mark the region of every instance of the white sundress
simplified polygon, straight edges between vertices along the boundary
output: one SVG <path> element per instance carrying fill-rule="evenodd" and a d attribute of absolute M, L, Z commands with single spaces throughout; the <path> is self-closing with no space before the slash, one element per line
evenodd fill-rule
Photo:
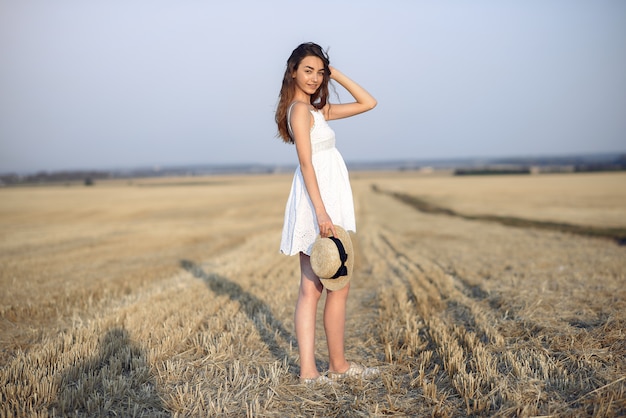
<path fill-rule="evenodd" d="M 312 148 L 312 162 L 316 175 L 321 197 L 327 212 L 334 224 L 339 225 L 347 231 L 356 232 L 356 227 L 352 192 L 349 180 L 349 175 L 343 158 L 335 146 L 335 134 L 328 124 L 321 111 L 311 110 L 314 120 L 314 124 L 310 132 L 310 136 Z M 300 252 L 310 255 L 313 244 L 319 233 L 319 228 L 314 209 L 306 188 L 300 166 L 295 171 L 289 196 L 286 204 L 280 251 L 288 255 L 294 255 Z M 288 122 L 290 116 L 288 111 Z"/>

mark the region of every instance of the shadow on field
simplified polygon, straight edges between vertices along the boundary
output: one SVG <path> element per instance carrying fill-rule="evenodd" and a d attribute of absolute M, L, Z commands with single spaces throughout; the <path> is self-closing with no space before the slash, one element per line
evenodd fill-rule
<path fill-rule="evenodd" d="M 266 345 L 272 354 L 281 362 L 287 359 L 290 369 L 295 370 L 299 367 L 291 360 L 289 355 L 278 343 L 275 336 L 280 335 L 286 342 L 290 342 L 295 345 L 296 341 L 293 335 L 285 329 L 281 321 L 274 317 L 268 305 L 258 298 L 246 291 L 238 284 L 226 278 L 214 273 L 207 273 L 200 266 L 193 262 L 188 260 L 181 260 L 181 266 L 197 278 L 203 280 L 209 289 L 218 295 L 226 295 L 233 301 L 238 302 L 242 310 L 248 317 L 255 326 L 262 340 Z"/>
<path fill-rule="evenodd" d="M 111 329 L 100 339 L 98 353 L 90 359 L 67 370 L 60 378 L 59 391 L 56 403 L 50 408 L 53 416 L 79 415 L 84 416 L 171 416 L 170 412 L 165 409 L 157 392 L 155 380 L 151 373 L 144 350 L 133 342 L 125 329 L 117 327 Z"/>

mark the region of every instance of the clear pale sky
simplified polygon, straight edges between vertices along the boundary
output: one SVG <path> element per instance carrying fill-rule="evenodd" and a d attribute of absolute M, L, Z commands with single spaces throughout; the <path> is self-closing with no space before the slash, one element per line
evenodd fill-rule
<path fill-rule="evenodd" d="M 347 162 L 475 157 L 526 156 L 626 151 L 626 0 L 362 1 L 295 1 L 105 0 L 0 0 L 0 173 L 48 170 L 129 168 L 159 165 L 257 163 L 270 165 L 296 163 L 295 148 L 277 140 L 273 118 L 285 62 L 292 50 L 301 42 L 313 41 L 328 49 L 331 63 L 370 91 L 380 103 L 372 112 L 332 123 L 339 148 Z M 338 86 L 339 100 L 350 99 Z"/>

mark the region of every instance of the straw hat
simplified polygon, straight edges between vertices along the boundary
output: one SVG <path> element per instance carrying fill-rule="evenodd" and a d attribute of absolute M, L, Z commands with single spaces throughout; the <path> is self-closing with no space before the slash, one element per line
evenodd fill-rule
<path fill-rule="evenodd" d="M 331 291 L 339 290 L 348 284 L 352 276 L 354 261 L 354 255 L 352 243 L 349 234 L 341 227 L 335 224 L 336 237 L 331 237 L 323 238 L 319 236 L 313 245 L 310 257 L 311 265 L 314 272 L 320 279 L 324 287 Z"/>

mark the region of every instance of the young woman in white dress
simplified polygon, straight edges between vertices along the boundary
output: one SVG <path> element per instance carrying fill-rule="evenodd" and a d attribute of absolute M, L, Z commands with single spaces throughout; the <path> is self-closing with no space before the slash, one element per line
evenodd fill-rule
<path fill-rule="evenodd" d="M 367 91 L 338 70 L 330 66 L 328 56 L 318 44 L 306 43 L 297 47 L 292 53 L 287 62 L 275 117 L 280 137 L 286 142 L 295 144 L 299 163 L 292 185 L 285 212 L 285 219 L 280 250 L 287 255 L 299 254 L 301 271 L 300 287 L 295 313 L 295 328 L 300 360 L 300 380 L 304 383 L 330 383 L 334 380 L 349 376 L 370 377 L 377 374 L 378 370 L 347 361 L 344 352 L 346 305 L 350 284 L 337 291 L 328 290 L 324 311 L 324 327 L 327 339 L 329 358 L 329 369 L 327 375 L 321 375 L 317 368 L 315 360 L 315 327 L 317 306 L 324 288 L 318 277 L 313 272 L 309 257 L 312 246 L 319 233 L 322 237 L 336 236 L 335 225 L 339 225 L 346 230 L 356 232 L 353 201 L 347 170 L 344 161 L 335 147 L 334 133 L 325 121 L 349 117 L 373 109 L 378 102 Z M 355 102 L 331 105 L 328 101 L 328 83 L 332 79 L 350 92 Z"/>

